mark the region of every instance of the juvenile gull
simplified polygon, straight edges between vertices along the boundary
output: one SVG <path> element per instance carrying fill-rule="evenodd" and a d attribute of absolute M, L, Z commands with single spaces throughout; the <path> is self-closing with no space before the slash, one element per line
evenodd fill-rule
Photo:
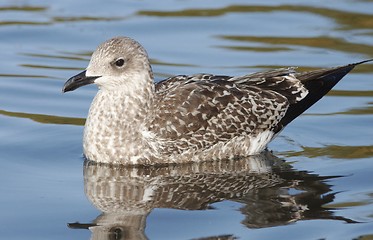
<path fill-rule="evenodd" d="M 328 69 L 321 69 L 308 72 L 299 73 L 293 68 L 285 68 L 234 77 L 208 74 L 180 75 L 169 78 L 154 84 L 152 71 L 146 51 L 139 43 L 129 37 L 116 37 L 101 44 L 93 54 L 86 70 L 68 80 L 61 91 L 67 92 L 91 83 L 98 85 L 99 90 L 91 105 L 84 129 L 83 145 L 84 153 L 87 159 L 99 162 L 122 164 L 158 164 L 233 158 L 257 154 L 264 150 L 269 142 L 289 123 L 321 98 L 351 70 L 357 65 L 371 60 Z"/>

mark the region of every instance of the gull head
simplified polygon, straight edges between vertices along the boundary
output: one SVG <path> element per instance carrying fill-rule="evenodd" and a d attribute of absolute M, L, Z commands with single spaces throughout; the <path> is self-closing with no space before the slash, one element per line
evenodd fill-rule
<path fill-rule="evenodd" d="M 134 90 L 143 87 L 147 82 L 152 81 L 152 73 L 151 68 L 146 50 L 136 41 L 127 37 L 115 37 L 99 45 L 92 55 L 90 62 L 86 70 L 70 78 L 63 86 L 62 92 L 72 91 L 82 86 L 94 83 L 101 89 L 106 90 L 113 90 L 122 89 Z"/>

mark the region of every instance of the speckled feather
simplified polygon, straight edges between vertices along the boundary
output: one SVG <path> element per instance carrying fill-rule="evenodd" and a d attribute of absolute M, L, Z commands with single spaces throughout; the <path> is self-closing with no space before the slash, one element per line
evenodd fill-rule
<path fill-rule="evenodd" d="M 289 104 L 301 100 L 308 92 L 299 81 L 291 76 L 293 69 L 282 69 L 268 72 L 268 77 L 262 74 L 262 76 L 248 75 L 240 77 L 220 76 L 201 74 L 189 76 L 182 75 L 173 77 L 156 84 L 155 117 L 149 126 L 151 131 L 157 132 L 158 137 L 167 142 L 163 150 L 169 154 L 182 154 L 186 152 L 197 152 L 211 147 L 218 143 L 226 143 L 237 137 L 243 137 L 245 142 L 267 130 L 272 131 L 285 114 Z M 257 149 L 242 149 L 238 148 L 232 149 L 220 157 L 229 158 L 254 154 L 263 150 L 265 144 Z"/>
<path fill-rule="evenodd" d="M 81 86 L 92 83 L 98 84 L 99 90 L 91 105 L 85 127 L 83 142 L 84 154 L 89 160 L 108 163 L 131 164 L 153 164 L 178 163 L 242 157 L 259 153 L 265 149 L 267 145 L 285 126 L 320 99 L 324 95 L 355 66 L 366 61 L 328 69 L 323 69 L 302 73 L 295 72 L 295 68 L 285 68 L 235 77 L 209 74 L 181 75 L 172 77 L 155 84 L 147 53 L 139 43 L 127 37 L 116 37 L 105 42 L 93 53 L 90 63 L 85 71 L 71 78 L 64 84 L 63 92 L 71 91 Z"/>

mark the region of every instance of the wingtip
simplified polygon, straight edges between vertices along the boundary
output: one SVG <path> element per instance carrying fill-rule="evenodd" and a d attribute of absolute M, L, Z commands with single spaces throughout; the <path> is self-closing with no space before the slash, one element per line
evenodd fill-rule
<path fill-rule="evenodd" d="M 279 131 L 285 126 L 292 121 L 310 107 L 314 104 L 326 94 L 347 74 L 357 65 L 369 62 L 373 62 L 373 59 L 368 59 L 366 60 L 341 66 L 327 69 L 320 69 L 312 71 L 300 73 L 298 74 L 297 78 L 302 81 L 310 93 L 306 97 L 299 102 L 290 106 L 284 118 L 282 119 L 277 131 Z"/>
<path fill-rule="evenodd" d="M 373 58 L 369 59 L 358 62 L 350 64 L 348 64 L 354 66 L 362 64 L 369 62 L 372 62 L 373 60 Z"/>

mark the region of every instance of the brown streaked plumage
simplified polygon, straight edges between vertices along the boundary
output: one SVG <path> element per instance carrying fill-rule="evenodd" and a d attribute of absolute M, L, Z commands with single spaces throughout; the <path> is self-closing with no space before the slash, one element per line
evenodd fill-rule
<path fill-rule="evenodd" d="M 286 68 L 235 77 L 206 74 L 198 74 L 189 76 L 181 75 L 169 78 L 155 84 L 151 68 L 146 51 L 138 42 L 126 37 L 116 37 L 105 42 L 93 53 L 90 63 L 85 71 L 69 79 L 64 85 L 63 92 L 70 91 L 87 84 L 94 83 L 99 86 L 99 90 L 91 106 L 85 127 L 83 144 L 85 156 L 92 161 L 125 164 L 153 164 L 176 163 L 234 158 L 260 153 L 279 131 L 322 97 L 344 76 L 357 65 L 371 60 L 334 68 L 324 69 L 301 73 L 296 72 L 294 68 Z"/>
<path fill-rule="evenodd" d="M 154 209 L 205 210 L 214 208 L 215 203 L 229 201 L 239 203 L 239 211 L 241 215 L 240 223 L 249 228 L 265 228 L 290 224 L 302 220 L 326 219 L 343 221 L 347 223 L 357 223 L 354 220 L 335 215 L 335 211 L 322 207 L 334 200 L 335 194 L 325 180 L 337 178 L 339 176 L 320 176 L 303 171 L 296 171 L 282 159 L 277 158 L 268 152 L 261 154 L 240 159 L 203 162 L 161 166 L 127 166 L 97 163 L 90 161 L 84 161 L 84 190 L 87 197 L 91 202 L 101 213 L 93 222 L 85 223 L 71 223 L 67 225 L 71 228 L 80 229 L 89 229 L 92 235 L 90 239 L 111 239 L 115 236 L 125 236 L 125 239 L 148 239 L 145 232 L 145 227 L 148 217 Z M 233 239 L 231 238 L 214 237 L 210 239 Z"/>

